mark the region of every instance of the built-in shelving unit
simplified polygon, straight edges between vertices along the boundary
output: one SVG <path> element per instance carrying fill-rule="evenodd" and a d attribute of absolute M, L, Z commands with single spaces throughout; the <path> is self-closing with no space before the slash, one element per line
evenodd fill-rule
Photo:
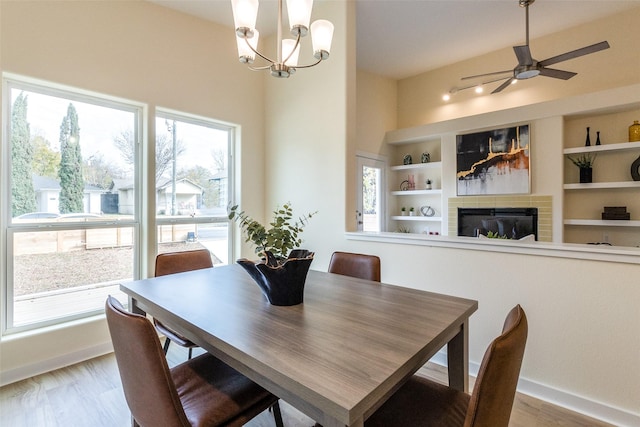
<path fill-rule="evenodd" d="M 640 227 L 640 220 L 596 220 L 574 219 L 565 219 L 564 222 L 565 225 L 582 226 L 596 226 L 619 227 Z"/>
<path fill-rule="evenodd" d="M 424 189 L 426 190 L 407 190 L 393 191 L 392 190 L 391 195 L 398 196 L 404 196 L 425 195 L 441 195 L 443 190 L 439 189 L 434 189 L 428 190 Z"/>
<path fill-rule="evenodd" d="M 389 168 L 393 171 L 411 170 L 430 169 L 441 169 L 442 162 L 438 161 L 436 162 L 419 163 L 413 164 L 392 166 Z"/>
<path fill-rule="evenodd" d="M 442 221 L 442 217 L 431 216 L 433 217 L 425 216 L 392 216 L 391 218 L 392 220 L 401 221 L 417 221 L 434 222 L 438 222 Z"/>
<path fill-rule="evenodd" d="M 392 232 L 400 229 L 414 233 L 441 232 L 442 212 L 442 167 L 441 144 L 440 138 L 423 140 L 405 144 L 394 144 L 394 157 L 397 162 L 403 162 L 406 155 L 412 156 L 413 163 L 389 166 L 391 190 L 389 194 L 392 198 L 389 204 L 391 214 L 388 229 Z M 434 211 L 434 216 L 423 216 L 420 211 L 421 206 L 430 206 Z M 398 215 L 402 207 L 415 209 L 416 216 Z M 405 189 L 410 175 L 414 178 L 415 189 Z M 422 153 L 429 153 L 430 161 L 423 163 L 413 161 L 422 159 Z M 427 189 L 426 179 L 431 181 L 431 188 Z"/>
<path fill-rule="evenodd" d="M 640 155 L 640 142 L 626 142 L 629 125 L 640 116 L 640 106 L 632 105 L 627 108 L 565 117 L 565 129 L 563 153 L 566 159 L 564 178 L 563 222 L 564 226 L 563 241 L 570 243 L 609 243 L 613 245 L 637 246 L 640 242 L 640 181 L 633 181 L 631 174 L 631 165 Z M 574 158 L 584 154 L 596 155 L 593 167 L 593 183 L 579 183 L 578 174 L 579 169 L 569 161 L 569 157 Z M 605 206 L 624 206 L 631 215 L 631 220 L 601 220 L 601 214 Z M 599 130 L 602 144 L 585 146 L 587 126 L 593 143 Z"/>
<path fill-rule="evenodd" d="M 569 155 L 573 154 L 592 153 L 623 151 L 627 151 L 640 150 L 640 142 L 621 142 L 623 143 L 618 143 L 602 145 L 595 145 L 579 147 L 569 148 L 564 148 L 564 154 Z"/>
<path fill-rule="evenodd" d="M 629 188 L 636 188 L 640 187 L 640 181 L 623 181 L 619 182 L 609 182 L 587 183 L 580 183 L 564 184 L 564 190 L 578 190 L 601 189 L 606 189 Z"/>

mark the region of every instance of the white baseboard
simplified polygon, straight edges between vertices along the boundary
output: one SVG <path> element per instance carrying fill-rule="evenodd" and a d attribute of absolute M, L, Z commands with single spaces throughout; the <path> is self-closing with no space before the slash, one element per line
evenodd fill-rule
<path fill-rule="evenodd" d="M 635 414 L 622 409 L 613 407 L 605 404 L 547 386 L 521 377 L 518 383 L 518 392 L 522 393 L 549 403 L 590 417 L 595 419 L 621 427 L 627 427 L 640 426 L 640 414 Z M 430 361 L 442 366 L 447 366 L 447 359 L 446 352 L 440 350 Z M 469 371 L 470 375 L 476 377 L 479 369 L 479 364 L 470 361 L 469 366 Z"/>
<path fill-rule="evenodd" d="M 108 353 L 113 352 L 113 347 L 110 341 L 75 352 L 67 354 L 54 358 L 49 359 L 36 363 L 5 371 L 0 374 L 0 387 L 9 384 L 51 371 L 82 362 Z"/>

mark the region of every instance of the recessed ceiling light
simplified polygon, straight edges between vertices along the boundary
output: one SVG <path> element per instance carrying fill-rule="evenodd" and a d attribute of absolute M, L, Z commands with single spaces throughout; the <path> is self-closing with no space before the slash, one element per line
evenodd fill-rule
<path fill-rule="evenodd" d="M 443 101 L 449 101 L 451 97 L 450 98 L 450 94 L 446 94 L 442 96 Z"/>
<path fill-rule="evenodd" d="M 484 93 L 483 92 L 483 88 L 480 86 L 479 86 L 475 88 L 475 92 L 478 94 Z"/>

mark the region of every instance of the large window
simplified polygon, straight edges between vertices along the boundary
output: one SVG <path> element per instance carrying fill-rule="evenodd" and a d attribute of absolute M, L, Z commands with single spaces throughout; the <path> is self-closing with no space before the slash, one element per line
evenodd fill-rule
<path fill-rule="evenodd" d="M 119 295 L 118 282 L 136 277 L 136 251 L 140 226 L 136 214 L 138 191 L 136 181 L 137 147 L 134 156 L 128 156 L 119 143 L 124 138 L 130 138 L 139 148 L 141 111 L 138 106 L 101 97 L 14 80 L 7 80 L 7 143 L 3 145 L 2 192 L 6 199 L 6 272 L 2 278 L 4 293 L 3 322 L 5 330 L 17 331 L 102 312 L 107 294 Z M 126 181 L 127 194 L 119 192 Z"/>
<path fill-rule="evenodd" d="M 155 159 L 156 167 L 155 182 L 158 253 L 205 248 L 210 251 L 214 265 L 228 263 L 230 255 L 229 221 L 227 215 L 227 208 L 231 186 L 230 153 L 232 153 L 233 128 L 206 119 L 165 111 L 158 111 L 156 119 L 156 152 Z"/>

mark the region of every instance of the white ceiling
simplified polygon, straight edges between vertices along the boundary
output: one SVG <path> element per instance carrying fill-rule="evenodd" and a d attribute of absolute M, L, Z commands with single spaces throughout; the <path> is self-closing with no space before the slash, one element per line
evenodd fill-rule
<path fill-rule="evenodd" d="M 407 77 L 506 47 L 525 44 L 525 9 L 518 6 L 518 0 L 355 0 L 357 12 L 357 68 L 396 79 Z M 640 6 L 640 0 L 539 0 L 530 6 L 530 38 L 534 39 L 541 36 Z M 228 26 L 233 27 L 231 0 L 148 0 L 157 4 Z M 277 0 L 260 0 L 260 6 L 257 27 L 262 35 L 274 34 L 277 16 Z M 499 69 L 509 69 L 515 64 L 505 64 Z M 323 18 L 314 13 L 312 20 Z M 596 43 L 603 40 L 592 40 Z"/>

